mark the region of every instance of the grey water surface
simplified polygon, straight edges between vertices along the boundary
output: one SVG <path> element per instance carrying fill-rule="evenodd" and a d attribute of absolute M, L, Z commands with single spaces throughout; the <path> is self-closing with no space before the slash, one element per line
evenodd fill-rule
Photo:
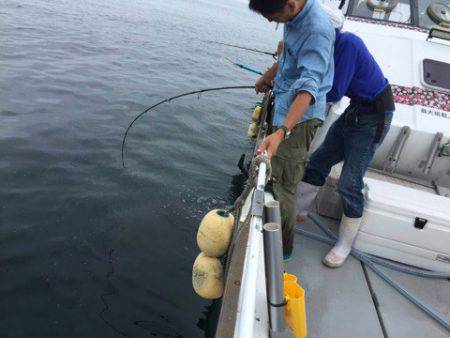
<path fill-rule="evenodd" d="M 122 168 L 120 153 L 122 137 L 128 123 L 147 106 L 169 96 L 201 88 L 231 85 L 253 85 L 256 75 L 234 69 L 221 59 L 226 56 L 238 57 L 240 61 L 262 70 L 271 64 L 271 57 L 204 42 L 214 40 L 273 51 L 282 32 L 249 10 L 246 0 L 26 0 L 0 0 L 0 337 L 210 337 L 214 327 L 215 305 L 196 296 L 191 287 L 191 266 L 198 252 L 195 240 L 196 228 L 208 209 L 230 205 L 241 189 L 242 181 L 236 164 L 241 154 L 250 152 L 252 145 L 245 137 L 252 105 L 261 98 L 249 90 L 218 92 L 188 97 L 162 105 L 140 120 L 131 131 L 126 148 L 127 169 Z"/>

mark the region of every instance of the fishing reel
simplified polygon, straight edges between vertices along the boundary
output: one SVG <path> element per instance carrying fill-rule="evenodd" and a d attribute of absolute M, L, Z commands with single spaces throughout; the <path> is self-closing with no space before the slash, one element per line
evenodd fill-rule
<path fill-rule="evenodd" d="M 432 20 L 439 25 L 446 27 L 450 27 L 450 0 L 434 0 L 427 8 L 427 13 Z"/>
<path fill-rule="evenodd" d="M 381 12 L 389 12 L 393 10 L 398 4 L 401 0 L 367 0 L 367 6 L 374 11 Z"/>

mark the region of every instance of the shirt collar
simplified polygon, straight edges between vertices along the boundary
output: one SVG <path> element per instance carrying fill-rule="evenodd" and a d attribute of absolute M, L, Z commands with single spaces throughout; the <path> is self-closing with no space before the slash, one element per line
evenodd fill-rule
<path fill-rule="evenodd" d="M 301 26 L 303 20 L 309 12 L 314 0 L 306 0 L 304 5 L 301 11 L 292 19 L 286 23 L 287 28 L 288 27 L 292 26 L 297 27 Z"/>

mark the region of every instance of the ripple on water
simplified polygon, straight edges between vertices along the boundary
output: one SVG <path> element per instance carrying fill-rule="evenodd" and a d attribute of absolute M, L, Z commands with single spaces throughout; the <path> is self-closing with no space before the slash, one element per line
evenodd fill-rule
<path fill-rule="evenodd" d="M 279 37 L 241 1 L 105 1 L 31 1 L 3 0 L 1 9 L 2 27 L 0 57 L 0 180 L 0 309 L 5 309 L 0 320 L 0 333 L 12 337 L 118 337 L 211 337 L 214 324 L 214 306 L 196 296 L 191 287 L 191 266 L 198 252 L 194 234 L 201 219 L 209 209 L 230 205 L 239 193 L 242 182 L 236 164 L 241 154 L 252 149 L 245 137 L 252 103 L 259 99 L 250 91 L 217 92 L 184 98 L 161 106 L 139 120 L 130 132 L 126 147 L 127 169 L 121 168 L 121 143 L 127 124 L 145 108 L 167 97 L 198 89 L 226 85 L 252 84 L 255 78 L 252 74 L 231 71 L 220 60 L 225 56 L 239 56 L 244 63 L 263 69 L 271 62 L 270 58 L 203 42 L 209 40 L 248 44 L 255 48 L 272 49 Z"/>

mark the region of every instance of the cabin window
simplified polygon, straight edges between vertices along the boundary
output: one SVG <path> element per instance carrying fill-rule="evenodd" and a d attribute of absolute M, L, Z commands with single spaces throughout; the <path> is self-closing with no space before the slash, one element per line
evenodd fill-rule
<path fill-rule="evenodd" d="M 418 1 L 418 13 L 419 25 L 420 27 L 429 28 L 433 25 L 435 24 L 430 17 L 427 12 L 427 9 L 429 5 L 430 5 L 432 1 L 430 0 L 421 0 L 423 1 Z"/>
<path fill-rule="evenodd" d="M 410 0 L 353 0 L 349 5 L 347 14 L 353 16 L 365 18 L 408 24 L 412 24 L 412 12 Z"/>
<path fill-rule="evenodd" d="M 436 88 L 446 91 L 450 91 L 450 64 L 444 62 L 428 59 L 423 59 L 423 79 L 427 85 Z"/>
<path fill-rule="evenodd" d="M 427 29 L 431 28 L 431 26 L 439 24 L 446 25 L 450 25 L 450 0 L 438 0 L 440 1 L 432 0 L 417 0 L 418 12 L 418 21 L 419 26 Z"/>
<path fill-rule="evenodd" d="M 450 26 L 450 0 L 360 0 L 343 0 L 342 4 L 346 11 L 347 15 L 356 17 L 379 20 L 413 25 L 428 29 L 435 25 Z"/>

